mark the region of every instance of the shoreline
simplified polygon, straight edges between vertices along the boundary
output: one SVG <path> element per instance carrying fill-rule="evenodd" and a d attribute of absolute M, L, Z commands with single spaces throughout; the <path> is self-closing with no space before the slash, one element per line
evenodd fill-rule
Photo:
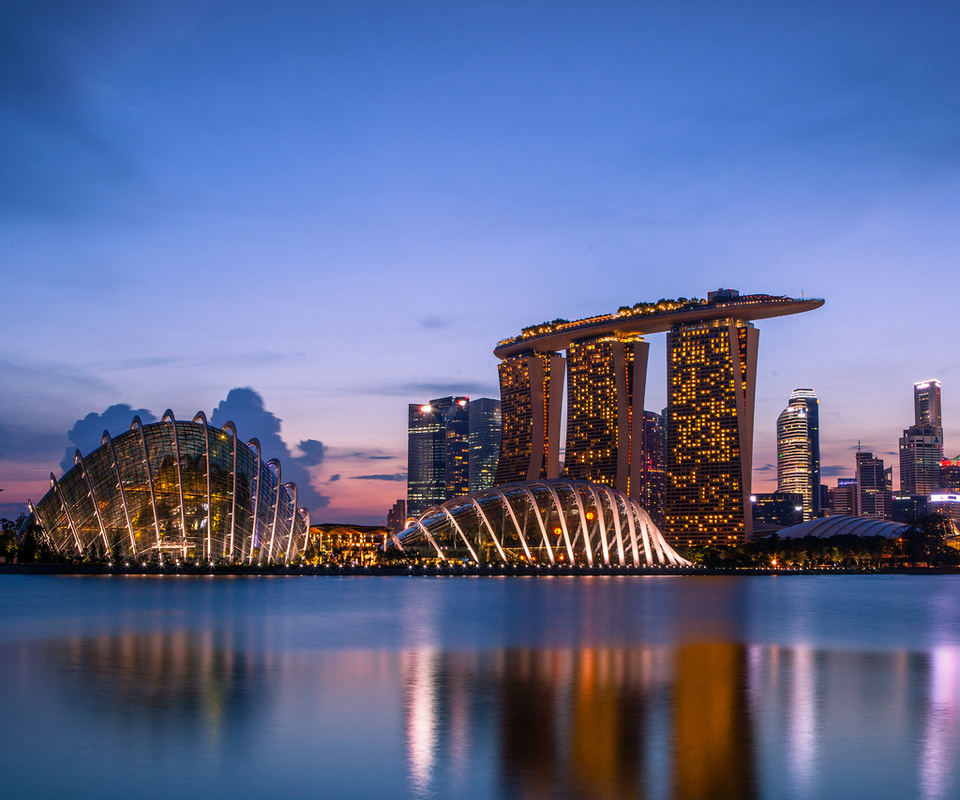
<path fill-rule="evenodd" d="M 188 565 L 177 567 L 150 565 L 145 568 L 114 568 L 100 565 L 24 564 L 0 564 L 0 575 L 85 575 L 126 577 L 159 576 L 182 577 L 336 577 L 340 576 L 473 577 L 583 577 L 606 576 L 727 576 L 761 575 L 771 576 L 832 575 L 959 575 L 960 567 L 816 568 L 718 568 L 662 566 L 640 567 L 560 565 L 554 566 L 503 565 L 427 567 L 387 566 L 268 566 L 219 565 L 213 568 L 197 565 Z"/>

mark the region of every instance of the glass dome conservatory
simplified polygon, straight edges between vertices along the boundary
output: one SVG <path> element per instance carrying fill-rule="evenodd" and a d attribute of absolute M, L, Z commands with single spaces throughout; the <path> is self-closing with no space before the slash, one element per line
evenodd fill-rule
<path fill-rule="evenodd" d="M 456 498 L 429 509 L 417 518 L 408 520 L 406 529 L 392 536 L 392 545 L 407 554 L 424 559 L 444 561 L 470 561 L 478 564 L 495 563 L 520 563 L 641 566 L 666 565 L 689 566 L 690 562 L 678 555 L 668 544 L 645 510 L 627 496 L 611 488 L 583 481 L 559 479 L 505 484 Z"/>
<path fill-rule="evenodd" d="M 114 439 L 105 430 L 100 447 L 85 457 L 76 450 L 75 464 L 59 481 L 50 474 L 51 489 L 36 505 L 30 504 L 31 513 L 55 552 L 69 555 L 126 559 L 268 564 L 289 562 L 301 553 L 310 527 L 309 512 L 297 508 L 297 485 L 282 482 L 279 461 L 263 461 L 258 440 L 242 443 L 232 421 L 217 429 L 209 425 L 202 411 L 190 422 L 177 421 L 169 409 L 159 422 L 145 425 L 135 416 L 129 430 Z"/>

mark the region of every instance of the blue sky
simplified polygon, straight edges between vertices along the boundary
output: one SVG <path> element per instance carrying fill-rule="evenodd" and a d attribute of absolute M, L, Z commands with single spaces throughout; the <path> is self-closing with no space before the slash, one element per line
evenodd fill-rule
<path fill-rule="evenodd" d="M 0 320 L 0 512 L 41 496 L 68 447 L 75 422 L 119 404 L 185 418 L 217 408 L 234 388 L 251 387 L 281 428 L 277 442 L 312 475 L 320 519 L 378 522 L 404 486 L 406 404 L 452 393 L 497 397 L 495 343 L 530 323 L 591 315 L 657 297 L 702 296 L 712 288 L 825 297 L 822 310 L 761 324 L 754 489 L 770 489 L 775 419 L 795 386 L 813 386 L 820 396 L 826 474 L 850 474 L 857 440 L 892 461 L 900 431 L 912 421 L 912 382 L 936 376 L 943 384 L 946 449 L 960 452 L 960 386 L 953 329 L 960 239 L 960 11 L 950 3 L 805 3 L 792 8 L 766 3 L 443 3 L 3 2 L 0 24 L 0 270 L 6 302 Z M 664 342 L 653 337 L 647 407 L 659 411 L 664 402 Z M 300 449 L 299 442 L 323 442 L 319 461 Z"/>

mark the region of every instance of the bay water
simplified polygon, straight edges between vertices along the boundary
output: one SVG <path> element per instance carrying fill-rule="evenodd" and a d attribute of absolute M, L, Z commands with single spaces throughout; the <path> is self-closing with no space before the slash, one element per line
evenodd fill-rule
<path fill-rule="evenodd" d="M 5 797 L 100 797 L 549 798 L 923 798 L 960 798 L 960 576 L 867 575 L 480 577 L 386 577 L 68 576 L 0 575 L 0 794 Z"/>

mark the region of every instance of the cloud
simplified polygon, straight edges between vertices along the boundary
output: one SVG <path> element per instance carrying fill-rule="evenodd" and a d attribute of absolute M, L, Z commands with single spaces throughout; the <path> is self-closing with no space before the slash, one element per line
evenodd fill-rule
<path fill-rule="evenodd" d="M 330 501 L 329 497 L 321 494 L 312 486 L 311 476 L 306 467 L 315 465 L 309 462 L 320 453 L 320 460 L 326 447 L 320 442 L 312 439 L 301 442 L 300 448 L 306 454 L 300 458 L 295 457 L 281 437 L 281 420 L 266 408 L 260 394 L 248 386 L 231 389 L 225 400 L 221 401 L 210 416 L 210 423 L 219 427 L 231 420 L 236 427 L 239 438 L 246 442 L 255 437 L 260 443 L 264 460 L 277 458 L 282 465 L 281 478 L 284 482 L 294 482 L 298 489 L 298 503 L 312 511 L 326 507 Z"/>
<path fill-rule="evenodd" d="M 398 482 L 407 480 L 407 475 L 404 473 L 397 473 L 393 474 L 377 474 L 369 475 L 351 476 L 351 480 L 366 480 L 389 481 L 396 481 Z"/>
<path fill-rule="evenodd" d="M 305 466 L 318 466 L 323 462 L 327 448 L 321 441 L 311 439 L 301 440 L 298 447 L 304 454 L 296 459 Z"/>
<path fill-rule="evenodd" d="M 759 472 L 765 472 L 776 471 L 777 469 L 776 465 L 769 463 L 761 467 L 754 467 L 754 471 Z"/>
<path fill-rule="evenodd" d="M 421 329 L 434 330 L 446 328 L 450 325 L 449 321 L 440 317 L 435 315 L 431 315 L 420 319 L 417 321 Z"/>
<path fill-rule="evenodd" d="M 337 474 L 334 474 L 329 477 L 327 482 L 330 483 L 336 482 L 340 480 L 341 476 L 339 473 L 335 473 Z"/>
<path fill-rule="evenodd" d="M 332 460 L 352 460 L 356 459 L 369 460 L 389 460 L 399 457 L 395 455 L 385 455 L 382 450 L 360 450 L 344 451 L 336 450 L 331 452 L 329 448 L 325 448 L 325 459 Z"/>
<path fill-rule="evenodd" d="M 821 476 L 824 477 L 852 476 L 853 471 L 853 467 L 836 465 L 821 466 Z"/>
<path fill-rule="evenodd" d="M 103 432 L 108 431 L 111 437 L 115 437 L 129 429 L 134 416 L 139 416 L 144 424 L 156 421 L 156 417 L 147 409 L 134 410 L 129 404 L 117 404 L 107 408 L 101 415 L 92 412 L 76 422 L 67 435 L 73 446 L 68 446 L 60 463 L 61 470 L 65 473 L 74 466 L 74 454 L 77 449 L 85 456 L 100 446 Z"/>

